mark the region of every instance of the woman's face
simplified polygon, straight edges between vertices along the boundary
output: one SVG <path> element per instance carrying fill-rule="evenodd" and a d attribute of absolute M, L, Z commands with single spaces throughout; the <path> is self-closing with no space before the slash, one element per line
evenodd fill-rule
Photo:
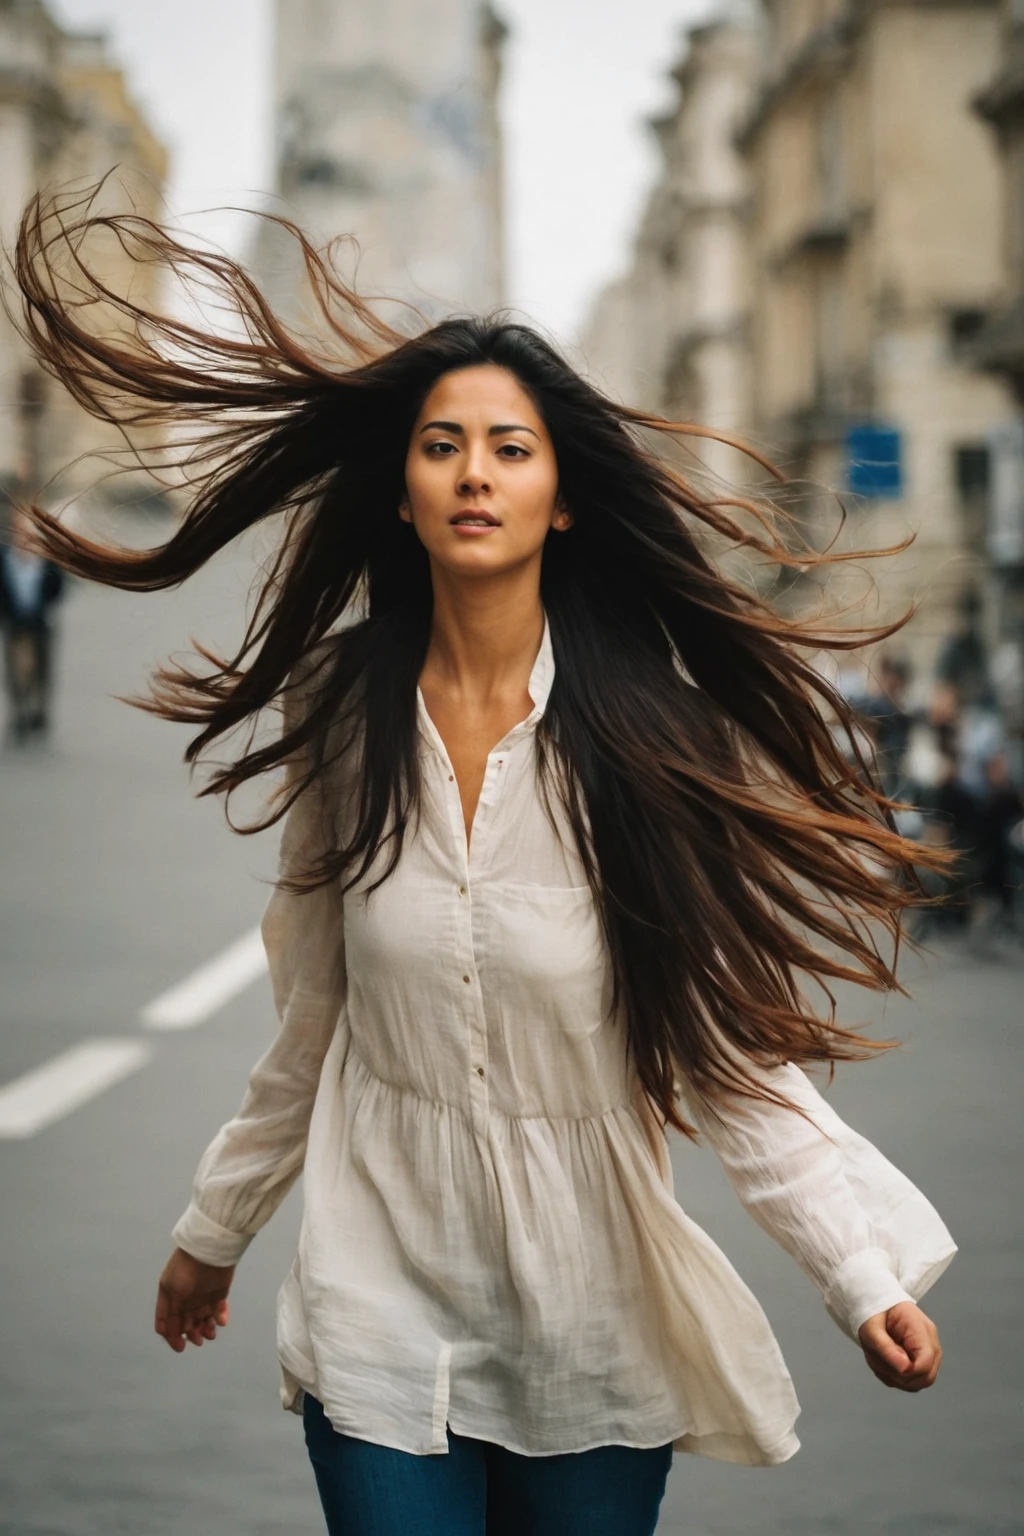
<path fill-rule="evenodd" d="M 476 577 L 499 575 L 534 562 L 538 567 L 548 530 L 567 528 L 572 520 L 558 498 L 558 466 L 550 436 L 531 398 L 512 374 L 497 365 L 486 364 L 443 375 L 428 393 L 413 428 L 406 460 L 406 492 L 399 515 L 412 525 L 434 564 L 454 574 Z"/>

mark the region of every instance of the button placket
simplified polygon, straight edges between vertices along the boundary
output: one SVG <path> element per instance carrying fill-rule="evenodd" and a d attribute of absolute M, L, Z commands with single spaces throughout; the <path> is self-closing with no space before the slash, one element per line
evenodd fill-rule
<path fill-rule="evenodd" d="M 487 1116 L 487 1053 L 486 1030 L 481 992 L 474 956 L 473 970 L 462 974 L 462 985 L 467 989 L 468 1061 L 470 1076 L 470 1094 L 474 1121 L 480 1131 L 485 1128 Z M 472 922 L 470 917 L 469 947 L 475 950 L 472 929 Z"/>
<path fill-rule="evenodd" d="M 473 824 L 471 841 L 467 844 L 461 801 L 454 773 L 446 753 L 441 758 L 445 772 L 445 793 L 449 821 L 462 875 L 455 885 L 457 906 L 463 908 L 457 917 L 460 947 L 470 960 L 470 968 L 460 973 L 460 985 L 468 990 L 465 994 L 471 1115 L 478 1133 L 486 1134 L 489 1116 L 488 1062 L 486 1024 L 478 975 L 471 889 L 470 865 L 486 854 L 487 836 L 503 790 L 509 754 L 523 729 L 521 724 L 489 756 Z"/>
<path fill-rule="evenodd" d="M 471 849 L 467 851 L 461 802 L 457 787 L 448 789 L 449 812 L 455 846 L 462 866 L 461 877 L 456 885 L 457 923 L 462 954 L 468 959 L 469 967 L 460 973 L 460 985 L 463 989 L 468 1038 L 468 1061 L 471 1116 L 475 1127 L 480 1134 L 486 1133 L 488 1113 L 486 1033 L 476 960 L 476 951 L 468 858 L 472 848 L 476 847 L 480 825 L 479 806 L 474 821 Z M 450 772 L 447 776 L 449 786 L 455 785 L 455 777 Z"/>
<path fill-rule="evenodd" d="M 474 821 L 469 860 L 478 868 L 481 857 L 486 861 L 492 822 L 497 818 L 506 779 L 506 766 L 513 747 L 525 730 L 524 723 L 512 730 L 489 755 Z M 470 1093 L 474 1125 L 481 1134 L 486 1133 L 489 1116 L 489 1096 L 486 1022 L 476 966 L 476 937 L 470 907 L 470 944 L 474 959 L 474 977 L 478 983 L 473 998 L 475 1008 L 470 1023 Z M 460 899 L 469 896 L 469 870 L 467 865 L 467 881 L 457 889 Z"/>

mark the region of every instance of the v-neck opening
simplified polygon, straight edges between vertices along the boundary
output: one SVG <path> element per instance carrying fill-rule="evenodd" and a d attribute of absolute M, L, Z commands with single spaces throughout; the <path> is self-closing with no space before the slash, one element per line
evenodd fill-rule
<path fill-rule="evenodd" d="M 428 710 L 422 690 L 418 683 L 416 687 L 417 712 L 421 730 L 436 753 L 455 788 L 459 806 L 458 823 L 462 831 L 466 867 L 468 871 L 474 840 L 473 835 L 493 758 L 498 752 L 509 750 L 522 735 L 535 726 L 543 714 L 553 681 L 554 665 L 548 620 L 545 612 L 541 642 L 528 679 L 527 691 L 531 701 L 531 709 L 523 719 L 512 726 L 487 754 L 484 776 L 468 830 L 462 810 L 461 790 L 449 753 L 439 730 Z"/>
<path fill-rule="evenodd" d="M 429 713 L 421 690 L 417 684 L 417 700 L 422 720 L 426 722 L 428 739 L 434 748 L 455 789 L 458 803 L 458 824 L 462 832 L 466 868 L 469 868 L 474 839 L 473 835 L 495 753 L 509 750 L 517 737 L 533 723 L 537 714 L 536 704 L 524 719 L 512 726 L 487 754 L 484 774 L 468 828 L 462 808 L 461 788 L 449 753 L 440 732 Z"/>

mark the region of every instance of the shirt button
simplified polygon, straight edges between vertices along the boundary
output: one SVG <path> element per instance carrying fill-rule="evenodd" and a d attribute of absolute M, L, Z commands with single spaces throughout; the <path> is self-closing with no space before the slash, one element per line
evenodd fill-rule
<path fill-rule="evenodd" d="M 478 1075 L 481 1079 L 485 1079 L 485 1069 L 481 1066 L 476 1069 Z"/>
<path fill-rule="evenodd" d="M 464 983 L 469 984 L 471 979 L 469 975 L 463 975 L 462 979 Z"/>
<path fill-rule="evenodd" d="M 454 776 L 453 774 L 449 774 L 448 779 L 449 782 L 454 782 Z"/>
<path fill-rule="evenodd" d="M 458 889 L 458 893 L 460 897 L 466 896 L 466 887 L 462 884 Z"/>

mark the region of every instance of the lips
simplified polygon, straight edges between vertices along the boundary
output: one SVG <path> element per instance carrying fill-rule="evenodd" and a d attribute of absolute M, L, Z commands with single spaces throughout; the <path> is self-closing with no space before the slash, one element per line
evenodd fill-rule
<path fill-rule="evenodd" d="M 491 513 L 481 509 L 467 509 L 449 519 L 450 525 L 455 526 L 484 527 L 500 526 L 499 520 Z"/>

